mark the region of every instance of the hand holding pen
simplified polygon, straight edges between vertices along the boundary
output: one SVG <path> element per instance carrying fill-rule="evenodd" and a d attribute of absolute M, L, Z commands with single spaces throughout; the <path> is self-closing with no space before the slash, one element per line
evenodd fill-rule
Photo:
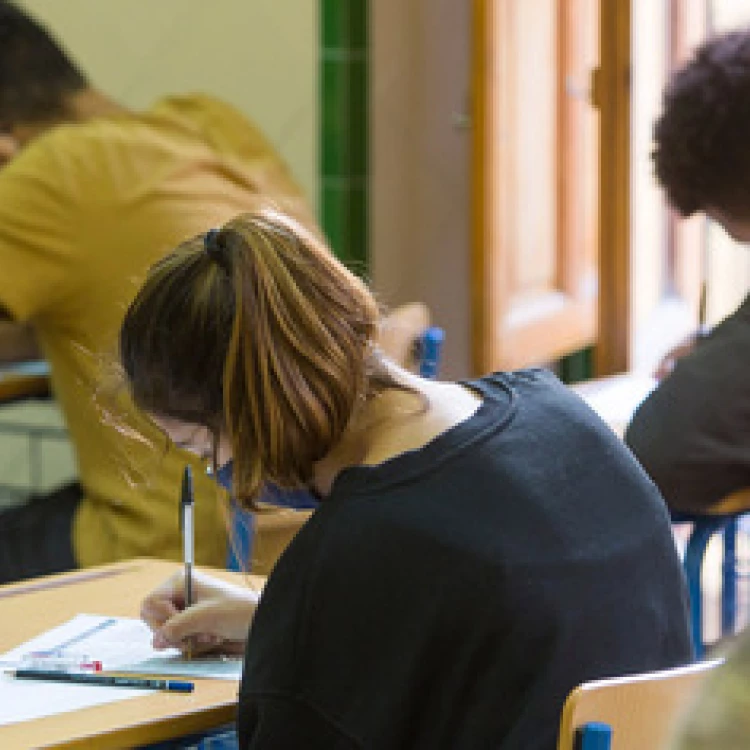
<path fill-rule="evenodd" d="M 144 601 L 141 608 L 141 618 L 152 628 L 154 648 L 161 649 L 175 647 L 186 653 L 189 643 L 194 655 L 207 652 L 234 655 L 243 654 L 247 634 L 260 596 L 259 592 L 245 586 L 228 583 L 198 570 L 192 572 L 193 604 L 189 609 L 184 607 L 185 584 L 184 571 L 176 574 L 156 588 Z"/>

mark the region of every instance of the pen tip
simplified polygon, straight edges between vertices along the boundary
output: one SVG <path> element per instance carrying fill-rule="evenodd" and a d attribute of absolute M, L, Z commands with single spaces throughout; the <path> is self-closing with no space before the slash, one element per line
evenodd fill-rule
<path fill-rule="evenodd" d="M 188 499 L 193 497 L 193 484 L 192 469 L 190 465 L 186 465 L 183 473 L 182 490 L 183 499 Z"/>

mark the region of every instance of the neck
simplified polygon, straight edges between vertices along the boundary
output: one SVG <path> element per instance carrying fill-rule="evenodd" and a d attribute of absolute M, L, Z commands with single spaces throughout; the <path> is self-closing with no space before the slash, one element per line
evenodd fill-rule
<path fill-rule="evenodd" d="M 78 122 L 83 122 L 91 119 L 126 114 L 129 110 L 98 90 L 91 88 L 87 88 L 70 96 L 66 103 L 71 116 L 71 120 Z"/>
<path fill-rule="evenodd" d="M 65 123 L 79 123 L 101 117 L 107 117 L 127 113 L 127 109 L 96 89 L 87 88 L 69 96 L 65 102 L 65 112 L 61 117 L 37 122 L 19 124 L 14 126 L 11 135 L 19 147 L 23 147 L 35 138 L 55 126 Z"/>
<path fill-rule="evenodd" d="M 404 385 L 408 390 L 393 388 L 384 391 L 375 397 L 367 399 L 355 411 L 341 439 L 331 451 L 314 467 L 313 486 L 320 495 L 325 496 L 329 494 L 336 476 L 345 468 L 365 463 L 373 448 L 380 440 L 383 432 L 392 429 L 395 420 L 407 420 L 420 411 L 430 387 L 424 380 L 400 368 L 393 362 L 383 359 L 383 365 L 396 382 Z"/>

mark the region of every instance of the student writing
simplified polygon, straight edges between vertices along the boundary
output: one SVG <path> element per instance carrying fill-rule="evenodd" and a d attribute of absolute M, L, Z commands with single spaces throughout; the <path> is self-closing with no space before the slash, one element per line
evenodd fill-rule
<path fill-rule="evenodd" d="M 157 646 L 196 644 L 247 648 L 238 719 L 241 748 L 260 748 L 555 748 L 561 706 L 568 692 L 583 680 L 682 664 L 692 657 L 683 580 L 662 498 L 624 446 L 593 413 L 550 374 L 539 370 L 502 373 L 463 383 L 425 381 L 395 366 L 378 349 L 379 309 L 366 285 L 341 265 L 320 241 L 293 220 L 264 208 L 186 242 L 154 266 L 127 313 L 121 332 L 121 359 L 134 400 L 172 439 L 196 453 L 234 461 L 234 493 L 251 506 L 266 482 L 313 491 L 322 502 L 277 563 L 262 594 L 197 577 L 193 607 L 184 608 L 184 588 L 178 576 L 151 594 L 142 607 Z"/>

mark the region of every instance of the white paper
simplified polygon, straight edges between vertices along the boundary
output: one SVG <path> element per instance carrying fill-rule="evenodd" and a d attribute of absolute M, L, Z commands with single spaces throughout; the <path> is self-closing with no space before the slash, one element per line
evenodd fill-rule
<path fill-rule="evenodd" d="M 24 657 L 33 652 L 54 651 L 84 656 L 101 661 L 104 671 L 130 672 L 161 676 L 174 675 L 231 679 L 240 679 L 241 659 L 203 658 L 185 660 L 175 648 L 157 652 L 151 645 L 151 630 L 141 620 L 128 618 L 113 618 L 81 613 L 69 621 L 43 634 L 0 656 L 0 671 L 22 666 Z M 0 725 L 23 721 L 140 696 L 151 691 L 117 687 L 19 680 L 3 672 L 0 676 Z"/>
<path fill-rule="evenodd" d="M 652 377 L 633 373 L 616 376 L 598 381 L 576 384 L 573 388 L 604 421 L 612 425 L 627 425 L 638 407 L 658 384 L 657 380 Z"/>
<path fill-rule="evenodd" d="M 19 680 L 4 672 L 0 676 L 0 725 L 10 724 L 141 696 L 150 691 L 104 686 Z M 95 618 L 79 622 L 75 619 L 43 634 L 0 656 L 0 663 L 3 669 L 14 666 L 20 666 L 24 655 L 33 652 L 49 650 L 70 642 L 69 650 L 79 653 L 84 644 L 76 641 L 86 628 L 93 626 L 93 620 L 104 621 L 109 618 Z"/>
<path fill-rule="evenodd" d="M 0 676 L 0 726 L 105 704 L 144 695 L 151 691 L 146 690 L 73 684 L 50 683 L 24 680 L 18 680 L 3 672 Z"/>

